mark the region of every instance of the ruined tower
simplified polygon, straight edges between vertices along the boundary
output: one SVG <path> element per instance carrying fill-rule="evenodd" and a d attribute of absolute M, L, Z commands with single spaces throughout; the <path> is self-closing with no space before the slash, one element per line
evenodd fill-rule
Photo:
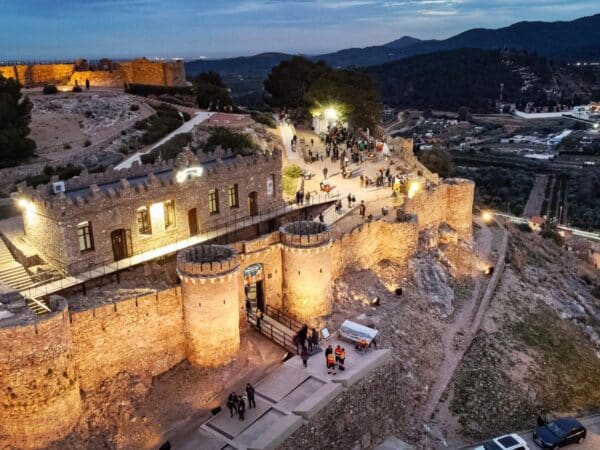
<path fill-rule="evenodd" d="M 186 357 L 192 364 L 202 367 L 215 367 L 228 363 L 238 351 L 240 342 L 238 301 L 239 295 L 239 267 L 234 250 L 226 246 L 212 245 L 200 245 L 180 251 L 177 256 L 177 273 L 181 280 Z"/>

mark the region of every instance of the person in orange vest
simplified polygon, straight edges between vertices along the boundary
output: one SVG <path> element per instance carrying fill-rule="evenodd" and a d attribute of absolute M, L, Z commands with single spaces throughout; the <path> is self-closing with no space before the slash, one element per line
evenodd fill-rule
<path fill-rule="evenodd" d="M 341 352 L 342 349 L 341 349 L 340 345 L 337 345 L 334 352 L 335 354 L 335 360 L 336 364 L 339 363 Z"/>
<path fill-rule="evenodd" d="M 328 374 L 331 374 L 333 371 L 333 375 L 337 374 L 336 373 L 335 368 L 335 360 L 334 355 L 335 354 L 331 353 L 327 355 L 327 362 Z"/>
<path fill-rule="evenodd" d="M 339 368 L 339 370 L 344 371 L 345 369 L 345 356 L 346 356 L 344 347 L 343 349 L 342 347 L 340 351 L 338 366 Z"/>

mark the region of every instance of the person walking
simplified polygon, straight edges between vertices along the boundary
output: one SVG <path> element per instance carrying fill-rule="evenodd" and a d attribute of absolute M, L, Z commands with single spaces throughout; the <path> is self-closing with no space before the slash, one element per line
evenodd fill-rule
<path fill-rule="evenodd" d="M 360 187 L 361 189 L 365 187 L 365 182 L 364 175 L 361 175 L 360 178 Z"/>
<path fill-rule="evenodd" d="M 251 314 L 252 310 L 252 306 L 249 298 L 246 298 L 246 304 L 245 304 L 247 315 Z"/>
<path fill-rule="evenodd" d="M 311 195 L 309 191 L 307 191 L 305 195 L 305 201 L 308 206 L 310 203 L 310 199 Z"/>
<path fill-rule="evenodd" d="M 356 198 L 353 194 L 352 196 L 352 200 L 351 200 L 354 205 L 356 202 Z"/>
<path fill-rule="evenodd" d="M 301 352 L 300 351 L 300 356 L 302 360 L 303 366 L 305 368 L 307 368 L 307 363 L 309 355 L 307 350 L 305 346 L 303 346 Z"/>
<path fill-rule="evenodd" d="M 253 386 L 249 383 L 247 383 L 246 390 L 247 397 L 248 399 L 248 403 L 249 409 L 256 408 L 255 397 L 255 390 Z"/>
<path fill-rule="evenodd" d="M 261 323 L 263 316 L 263 312 L 260 310 L 258 310 L 256 314 L 256 326 L 258 331 L 260 332 L 261 330 Z"/>
<path fill-rule="evenodd" d="M 318 331 L 314 328 L 313 327 L 311 332 L 312 338 L 312 342 L 314 347 L 317 347 L 319 343 L 319 335 Z"/>
<path fill-rule="evenodd" d="M 239 419 L 240 421 L 244 421 L 245 406 L 246 406 L 243 397 L 240 396 L 238 403 L 238 411 Z"/>
<path fill-rule="evenodd" d="M 323 179 L 325 180 L 327 177 L 328 172 L 328 168 L 326 167 L 324 167 L 323 170 Z"/>
<path fill-rule="evenodd" d="M 364 200 L 362 200 L 360 206 L 360 214 L 363 219 L 364 219 L 366 212 L 366 207 L 364 203 Z"/>
<path fill-rule="evenodd" d="M 352 195 L 350 194 L 348 194 L 347 198 L 348 204 L 348 208 L 351 208 L 352 200 Z"/>
<path fill-rule="evenodd" d="M 318 214 L 320 215 L 318 216 L 320 223 L 324 223 L 324 216 L 322 212 Z"/>
<path fill-rule="evenodd" d="M 235 393 L 231 393 L 228 398 L 227 402 L 227 406 L 230 411 L 230 417 L 232 418 L 234 414 L 234 409 L 237 414 L 237 405 L 238 401 L 237 396 Z"/>

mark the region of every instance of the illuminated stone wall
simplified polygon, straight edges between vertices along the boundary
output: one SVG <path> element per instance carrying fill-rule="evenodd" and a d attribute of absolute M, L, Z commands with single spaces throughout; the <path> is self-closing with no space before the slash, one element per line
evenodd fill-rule
<path fill-rule="evenodd" d="M 189 213 L 195 208 L 199 231 L 214 227 L 230 218 L 250 215 L 248 200 L 249 194 L 255 191 L 259 210 L 281 206 L 283 202 L 281 190 L 278 186 L 281 181 L 281 152 L 276 149 L 272 154 L 232 158 L 225 152 L 206 156 L 207 160 L 212 158 L 212 167 L 206 169 L 201 176 L 181 183 L 177 181 L 178 163 L 172 162 L 133 168 L 127 171 L 108 170 L 100 174 L 88 174 L 83 172 L 79 177 L 66 181 L 67 190 L 78 190 L 77 196 L 51 195 L 51 184 L 34 190 L 20 185 L 21 194 L 33 205 L 23 212 L 24 228 L 27 239 L 47 260 L 71 273 L 78 273 L 92 266 L 114 261 L 114 256 L 111 235 L 114 230 L 127 230 L 128 250 L 134 253 L 146 252 L 190 237 Z M 94 250 L 80 252 L 77 234 L 77 224 L 91 222 L 94 240 Z M 136 216 L 138 208 L 148 207 L 151 220 L 151 233 L 141 233 Z M 164 223 L 164 201 L 173 200 L 175 209 L 175 224 L 167 229 Z M 213 188 L 218 191 L 219 214 L 212 214 L 209 209 L 208 194 Z M 231 208 L 228 203 L 228 188 L 234 184 L 238 186 L 239 205 Z M 276 182 L 271 196 L 267 190 L 268 179 L 272 176 Z M 221 157 L 230 159 L 227 164 L 218 161 Z M 135 185 L 126 179 L 138 179 Z M 111 184 L 110 189 L 98 187 Z M 162 174 L 160 179 L 155 173 Z"/>
<path fill-rule="evenodd" d="M 310 325 L 317 325 L 320 317 L 330 314 L 332 307 L 332 300 L 331 289 L 332 279 L 331 240 L 328 226 L 317 222 L 301 221 L 282 226 L 280 230 L 282 245 L 282 253 L 283 275 L 282 284 L 284 295 L 284 310 L 292 316 Z"/>
<path fill-rule="evenodd" d="M 238 351 L 240 342 L 239 328 L 239 266 L 235 251 L 229 247 L 213 245 L 200 245 L 179 252 L 177 258 L 177 273 L 180 278 L 183 302 L 184 329 L 186 356 L 189 362 L 200 367 L 215 367 L 228 363 Z"/>
<path fill-rule="evenodd" d="M 3 445 L 11 445 L 15 448 L 45 448 L 49 442 L 62 438 L 70 431 L 77 421 L 80 413 L 80 399 L 79 386 L 74 365 L 74 344 L 71 338 L 67 304 L 64 299 L 53 299 L 55 311 L 33 322 L 11 327 L 0 327 L 0 441 Z"/>
<path fill-rule="evenodd" d="M 419 231 L 439 224 L 445 222 L 465 236 L 470 234 L 472 229 L 472 211 L 475 185 L 472 181 L 461 179 L 446 179 L 442 184 L 421 190 L 411 199 L 407 199 L 403 208 L 406 213 L 413 214 L 418 217 Z"/>
<path fill-rule="evenodd" d="M 82 389 L 86 390 L 98 387 L 104 380 L 124 371 L 145 377 L 159 375 L 185 359 L 181 292 L 180 287 L 113 302 L 85 310 L 71 312 L 71 331 L 73 336 L 75 365 Z"/>
<path fill-rule="evenodd" d="M 15 78 L 23 85 L 27 87 L 46 84 L 69 84 L 74 85 L 76 79 L 82 87 L 86 78 L 90 80 L 92 86 L 123 87 L 124 83 L 130 83 L 165 86 L 185 86 L 186 83 L 184 65 L 183 61 L 151 61 L 144 58 L 140 58 L 131 61 L 115 63 L 117 68 L 113 72 L 103 71 L 78 71 L 75 64 L 43 64 L 0 66 L 0 74 L 6 78 Z"/>

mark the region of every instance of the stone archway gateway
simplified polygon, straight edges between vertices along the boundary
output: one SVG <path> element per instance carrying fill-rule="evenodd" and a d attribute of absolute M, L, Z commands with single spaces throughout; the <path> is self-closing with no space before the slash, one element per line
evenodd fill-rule
<path fill-rule="evenodd" d="M 244 279 L 244 289 L 246 298 L 249 299 L 253 307 L 263 312 L 266 312 L 266 305 L 264 291 L 264 286 L 263 265 L 259 263 L 255 263 L 245 268 L 243 273 Z"/>

